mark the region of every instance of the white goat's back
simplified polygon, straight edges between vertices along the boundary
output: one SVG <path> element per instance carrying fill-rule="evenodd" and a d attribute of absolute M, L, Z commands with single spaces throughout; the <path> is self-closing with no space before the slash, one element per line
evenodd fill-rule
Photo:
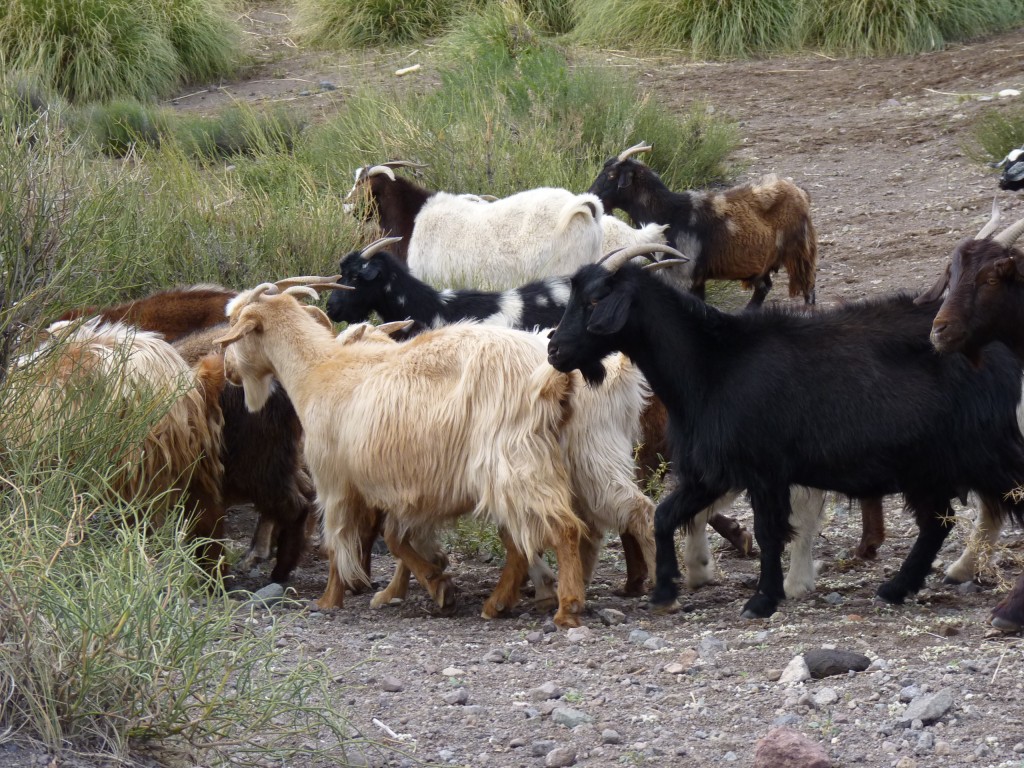
<path fill-rule="evenodd" d="M 440 192 L 431 197 L 417 215 L 409 246 L 409 268 L 416 276 L 429 283 L 446 286 L 464 285 L 497 290 L 507 289 L 545 276 L 571 273 L 584 264 L 594 262 L 601 254 L 603 234 L 600 223 L 602 208 L 598 198 L 589 194 L 578 195 L 560 188 L 539 188 L 522 192 L 487 204 Z"/>

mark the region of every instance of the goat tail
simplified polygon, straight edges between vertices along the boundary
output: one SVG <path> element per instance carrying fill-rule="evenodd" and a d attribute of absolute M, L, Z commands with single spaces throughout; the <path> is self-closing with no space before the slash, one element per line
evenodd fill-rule
<path fill-rule="evenodd" d="M 599 221 L 603 213 L 603 207 L 599 199 L 594 195 L 587 193 L 575 197 L 564 205 L 559 212 L 555 228 L 556 236 L 568 232 L 577 218 L 582 219 L 587 227 L 594 221 Z"/>
<path fill-rule="evenodd" d="M 798 223 L 796 229 L 789 234 L 788 243 L 783 246 L 782 263 L 789 277 L 788 289 L 790 297 L 803 296 L 809 303 L 813 302 L 818 257 L 816 233 L 809 214 L 804 214 Z"/>

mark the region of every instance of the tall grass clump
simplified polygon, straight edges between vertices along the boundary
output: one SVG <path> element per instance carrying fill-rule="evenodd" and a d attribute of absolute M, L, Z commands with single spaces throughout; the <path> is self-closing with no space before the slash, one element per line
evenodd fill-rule
<path fill-rule="evenodd" d="M 144 100 L 166 95 L 183 81 L 204 80 L 230 73 L 241 60 L 240 35 L 226 14 L 224 0 L 8 0 L 0 6 L 0 61 L 8 68 L 30 71 L 67 99 L 78 102 L 99 101 L 126 95 Z"/>
<path fill-rule="evenodd" d="M 471 5 L 472 0 L 297 0 L 296 30 L 300 39 L 311 46 L 323 48 L 367 47 L 420 40 L 439 33 L 448 27 L 451 21 Z"/>
<path fill-rule="evenodd" d="M 853 0 L 821 0 L 817 5 L 817 11 L 807 16 L 806 44 L 835 54 L 876 56 L 905 54 L 942 49 L 946 44 L 1009 28 L 1024 20 L 1024 7 L 1011 0 Z"/>
<path fill-rule="evenodd" d="M 137 164 L 99 164 L 45 121 L 29 143 L 7 125 L 0 131 L 0 411 L 0 637 L 0 733 L 40 742 L 56 753 L 98 754 L 122 763 L 144 755 L 160 764 L 245 765 L 325 763 L 345 760 L 346 727 L 326 690 L 327 671 L 295 649 L 279 649 L 280 627 L 254 631 L 195 560 L 199 542 L 189 542 L 177 498 L 122 498 L 121 464 L 170 404 L 159 396 L 142 392 L 127 408 L 116 377 L 86 377 L 51 400 L 44 397 L 48 356 L 27 360 L 38 330 L 57 310 L 82 303 L 100 303 L 162 258 L 157 239 L 137 239 L 128 221 L 168 212 L 136 203 L 168 178 L 144 179 Z M 41 418 L 37 409 L 46 401 L 53 403 Z"/>
<path fill-rule="evenodd" d="M 801 43 L 800 32 L 806 9 L 802 0 L 615 0 L 590 0 L 577 3 L 579 18 L 572 38 L 580 42 L 619 46 L 627 44 L 642 50 L 687 49 L 693 56 L 715 58 L 736 58 L 797 49 Z"/>
<path fill-rule="evenodd" d="M 460 33 L 456 62 L 442 71 L 442 86 L 431 94 L 397 93 L 383 100 L 378 93 L 361 93 L 349 101 L 346 109 L 331 121 L 308 132 L 295 153 L 299 161 L 342 188 L 350 188 L 353 168 L 394 159 L 416 160 L 430 166 L 422 173 L 421 183 L 442 190 L 506 195 L 538 186 L 559 186 L 578 191 L 587 190 L 606 158 L 641 139 L 654 143 L 655 153 L 650 161 L 674 188 L 706 185 L 727 177 L 725 158 L 735 145 L 735 128 L 696 104 L 682 115 L 673 115 L 636 91 L 631 82 L 615 70 L 569 65 L 562 53 L 536 35 L 504 34 L 492 15 L 483 41 L 490 37 L 509 42 L 509 46 L 468 43 L 465 27 Z"/>

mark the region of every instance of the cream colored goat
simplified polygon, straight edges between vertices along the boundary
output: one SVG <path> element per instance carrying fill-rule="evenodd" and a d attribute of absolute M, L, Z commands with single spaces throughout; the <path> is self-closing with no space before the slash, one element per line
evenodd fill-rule
<path fill-rule="evenodd" d="M 304 426 L 306 456 L 324 513 L 324 539 L 330 554 L 330 578 L 320 605 L 342 606 L 345 585 L 367 580 L 360 563 L 360 541 L 384 511 L 383 535 L 392 553 L 406 563 L 442 608 L 451 603 L 452 587 L 442 568 L 419 555 L 409 543 L 409 532 L 469 513 L 490 519 L 506 532 L 509 561 L 482 614 L 490 618 L 513 604 L 528 565 L 526 554 L 554 547 L 560 567 L 558 625 L 575 626 L 584 603 L 580 543 L 583 527 L 572 511 L 568 469 L 559 442 L 574 379 L 548 367 L 536 343 L 517 332 L 495 327 L 457 325 L 425 333 L 406 344 L 336 343 L 327 316 L 266 284 L 229 303 L 230 332 L 219 340 L 226 348 L 225 367 L 229 379 L 244 386 L 247 405 L 257 411 L 268 397 L 274 377 L 284 386 Z"/>

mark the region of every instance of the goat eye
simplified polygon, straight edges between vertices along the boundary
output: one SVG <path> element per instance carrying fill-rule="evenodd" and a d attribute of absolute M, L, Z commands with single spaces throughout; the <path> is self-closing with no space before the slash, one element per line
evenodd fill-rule
<path fill-rule="evenodd" d="M 593 308 L 597 306 L 600 301 L 600 299 L 596 297 L 591 299 L 590 298 L 589 305 L 592 309 Z"/>

